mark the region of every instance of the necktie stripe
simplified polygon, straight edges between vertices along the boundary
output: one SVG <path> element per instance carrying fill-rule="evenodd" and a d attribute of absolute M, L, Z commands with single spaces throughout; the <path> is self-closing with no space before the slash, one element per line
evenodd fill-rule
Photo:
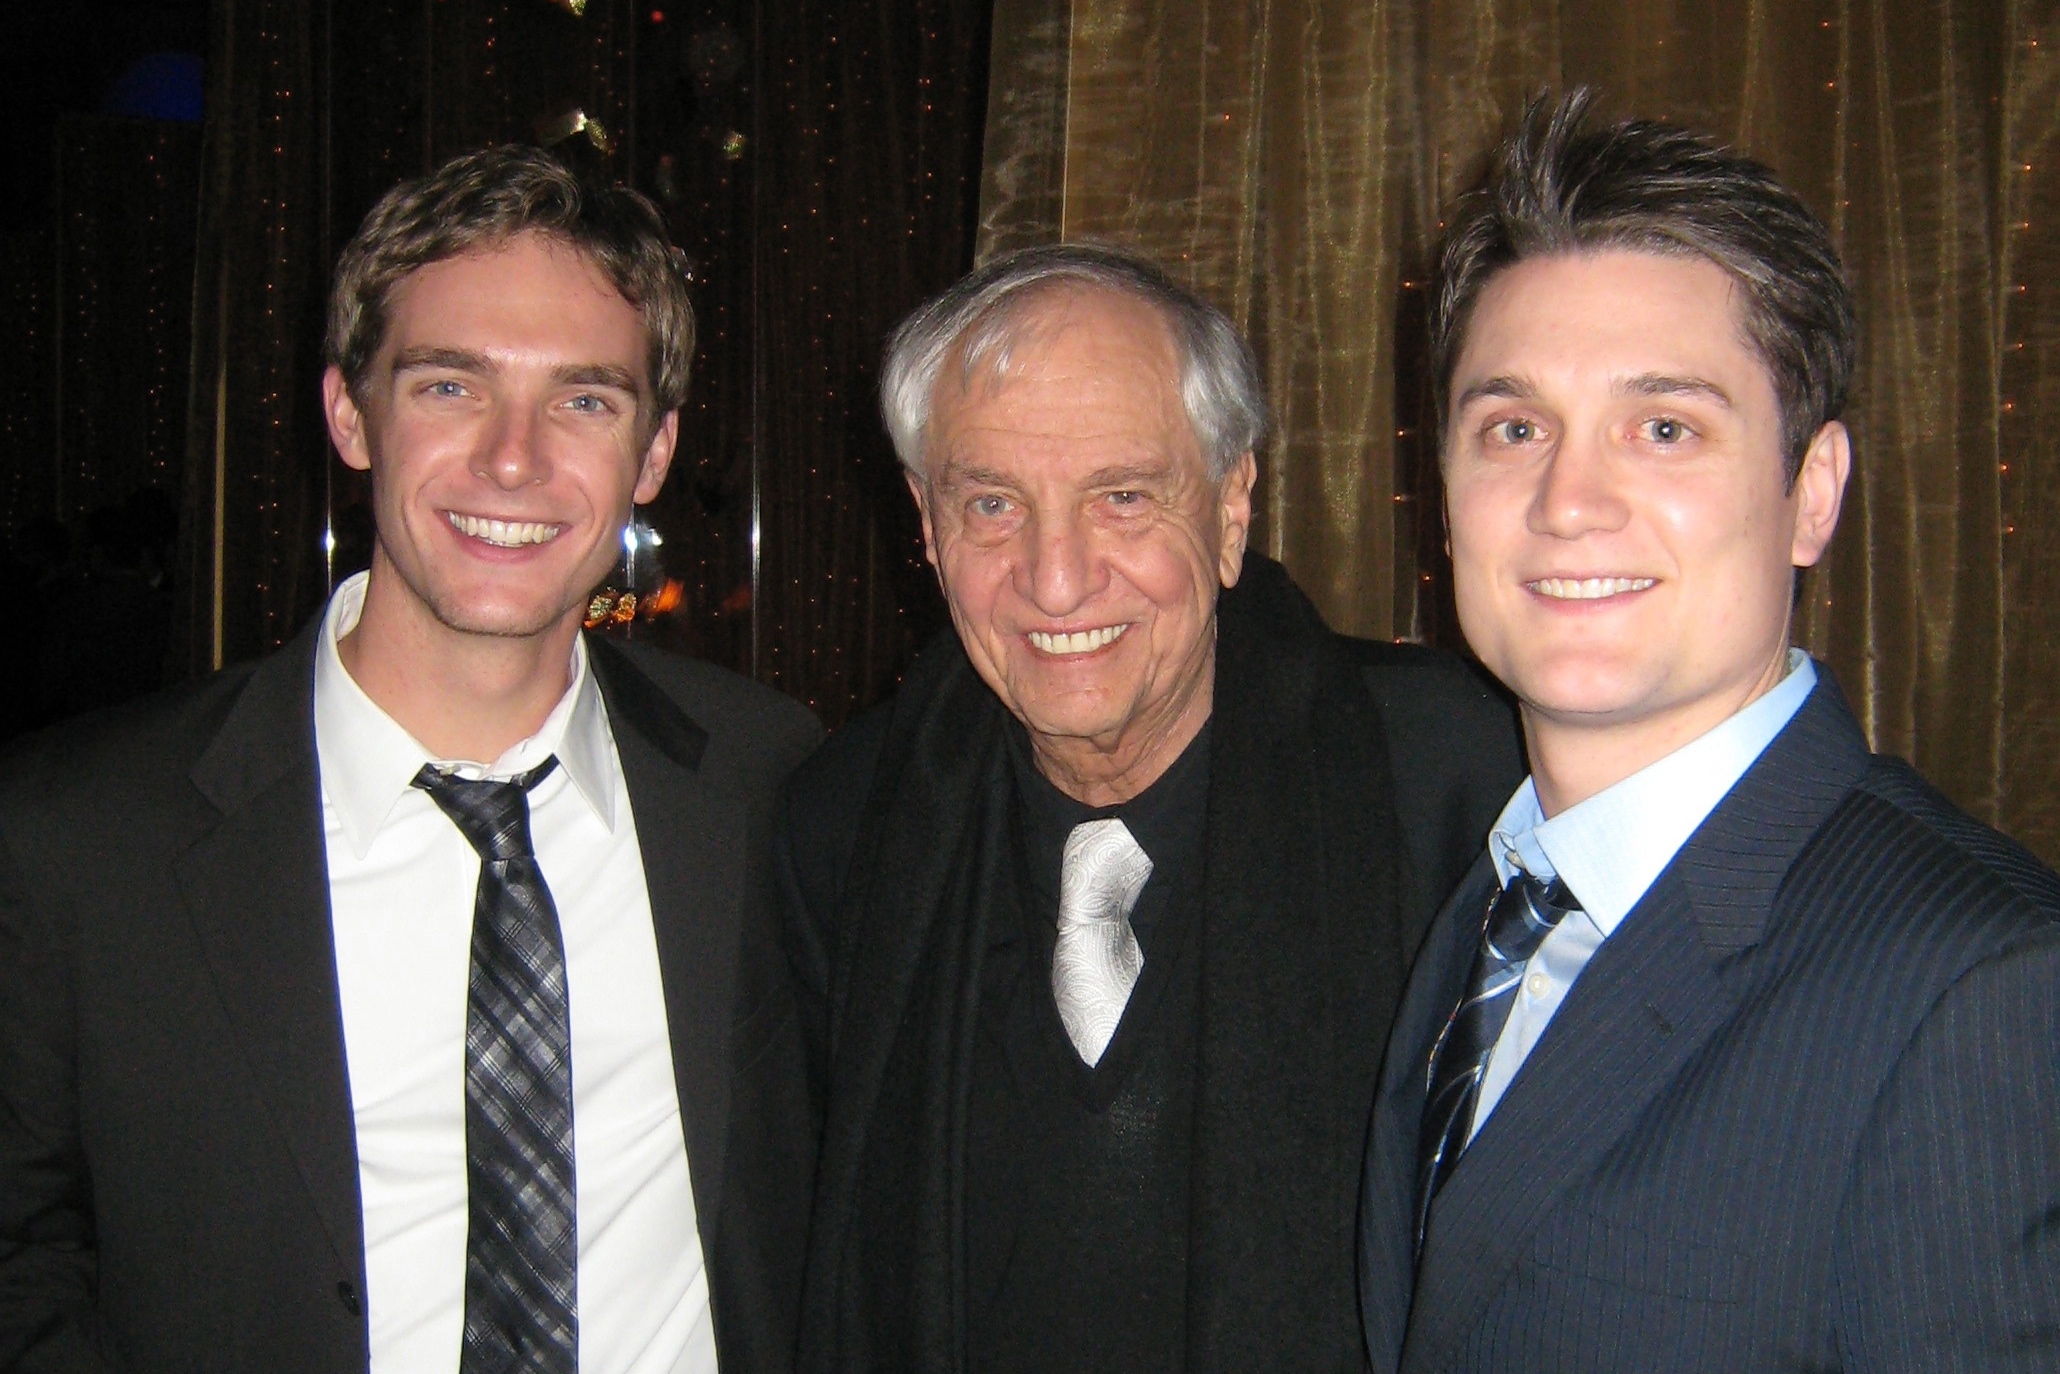
<path fill-rule="evenodd" d="M 577 1240 L 568 984 L 557 913 L 531 845 L 527 793 L 557 765 L 554 757 L 519 778 L 503 782 L 461 779 L 426 767 L 415 778 L 481 857 L 473 921 L 466 1038 L 467 1257 L 461 1374 L 520 1370 L 535 1374 L 575 1374 L 577 1363 Z"/>
<path fill-rule="evenodd" d="M 1520 970 L 1504 969 L 1491 975 L 1481 988 L 1470 995 L 1462 1006 L 1471 1007 L 1493 999 L 1512 989 L 1520 979 Z"/>

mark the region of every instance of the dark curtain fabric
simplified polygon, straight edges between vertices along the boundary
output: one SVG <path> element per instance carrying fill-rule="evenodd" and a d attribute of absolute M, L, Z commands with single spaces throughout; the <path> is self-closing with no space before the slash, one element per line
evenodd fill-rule
<path fill-rule="evenodd" d="M 10 323 L 0 334 L 0 527 L 12 532 L 38 516 L 54 517 L 56 498 L 53 461 L 56 426 L 50 390 L 55 371 L 54 233 L 46 227 L 0 231 L 0 316 Z"/>
<path fill-rule="evenodd" d="M 381 191 L 466 149 L 500 141 L 539 142 L 654 197 L 690 264 L 701 337 L 672 478 L 649 514 L 685 598 L 674 613 L 628 632 L 758 675 L 837 721 L 884 694 L 941 613 L 891 450 L 875 416 L 874 379 L 884 334 L 901 315 L 971 266 L 989 30 L 984 0 L 589 0 L 575 12 L 572 0 L 216 0 L 211 46 L 182 549 L 179 669 L 191 674 L 277 645 L 317 608 L 331 583 L 370 557 L 364 483 L 332 458 L 319 414 L 319 340 L 333 255 Z"/>
<path fill-rule="evenodd" d="M 316 7 L 284 0 L 219 0 L 212 18 L 195 279 L 187 458 L 176 574 L 175 672 L 193 674 L 249 657 L 285 641 L 324 591 L 321 549 L 325 460 L 317 393 L 322 277 L 320 99 L 315 84 Z"/>
<path fill-rule="evenodd" d="M 761 478 L 763 525 L 758 676 L 812 706 L 830 725 L 886 694 L 944 612 L 922 554 L 916 514 L 878 416 L 876 376 L 885 336 L 900 318 L 971 267 L 989 31 L 985 0 L 764 0 L 765 88 L 758 213 Z"/>
<path fill-rule="evenodd" d="M 1860 296 L 1864 354 L 1850 420 L 1859 461 L 1829 565 L 1808 578 L 1797 637 L 1834 666 L 1876 748 L 1906 756 L 1967 809 L 2060 861 L 2060 547 L 2041 535 L 2060 493 L 2060 109 L 2060 10 L 2049 0 L 997 0 L 980 250 L 1055 239 L 1103 238 L 1142 246 L 1231 313 L 1255 341 L 1281 424 L 1263 459 L 1256 545 L 1282 558 L 1336 625 L 1361 633 L 1455 643 L 1421 358 L 1423 288 L 1443 206 L 1479 173 L 1483 154 L 1537 89 L 1593 84 L 1610 113 L 1671 118 L 1707 131 L 1771 163 L 1834 228 Z"/>
<path fill-rule="evenodd" d="M 970 267 L 988 40 L 985 0 L 698 0 L 641 32 L 635 107 L 641 187 L 658 198 L 694 267 L 701 342 L 672 478 L 653 509 L 666 571 L 684 586 L 680 609 L 633 632 L 752 674 L 803 701 L 833 725 L 886 693 L 942 613 L 896 462 L 875 414 L 875 378 L 884 335 L 902 315 Z"/>
<path fill-rule="evenodd" d="M 176 489 L 183 464 L 198 131 L 193 125 L 106 116 L 72 116 L 60 121 L 57 136 L 58 218 L 55 295 L 63 304 L 55 329 L 58 431 L 50 497 L 38 510 L 71 521 L 122 501 L 145 489 Z"/>

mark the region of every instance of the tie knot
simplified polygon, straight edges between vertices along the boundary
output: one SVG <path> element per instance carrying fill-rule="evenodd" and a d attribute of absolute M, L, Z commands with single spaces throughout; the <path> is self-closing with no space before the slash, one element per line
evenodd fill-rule
<path fill-rule="evenodd" d="M 1061 924 L 1120 921 L 1127 917 L 1153 870 L 1153 863 L 1120 818 L 1109 818 L 1077 824 L 1068 835 L 1062 858 L 1059 920 Z"/>
<path fill-rule="evenodd" d="M 554 755 L 526 773 L 509 780 L 468 779 L 424 765 L 413 780 L 455 824 L 485 863 L 533 856 L 526 795 L 558 765 Z"/>
<path fill-rule="evenodd" d="M 1569 912 L 1581 909 L 1578 901 L 1558 877 L 1544 883 L 1519 867 L 1501 893 L 1491 912 L 1486 933 L 1487 944 L 1496 956 L 1508 964 L 1520 964 L 1529 959 L 1546 937 Z"/>

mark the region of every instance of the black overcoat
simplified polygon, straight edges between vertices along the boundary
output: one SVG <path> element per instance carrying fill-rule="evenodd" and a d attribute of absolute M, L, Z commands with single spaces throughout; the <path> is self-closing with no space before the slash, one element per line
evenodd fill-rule
<path fill-rule="evenodd" d="M 1412 949 L 1440 900 L 1465 871 L 1521 772 L 1516 727 L 1507 702 L 1457 658 L 1413 646 L 1374 644 L 1333 635 L 1276 563 L 1249 556 L 1239 585 L 1221 597 L 1205 846 L 1188 1269 L 1188 1367 L 1199 1370 L 1359 1370 L 1364 1360 L 1353 1285 L 1357 1184 L 1380 1057 Z M 894 702 L 836 736 L 795 776 L 783 826 L 790 943 L 800 985 L 811 1092 L 824 1132 L 804 1293 L 801 1367 L 808 1371 L 953 1371 L 965 1366 L 962 1219 L 965 1108 L 989 905 L 979 898 L 1004 850 L 1010 781 L 1002 706 L 948 635 L 919 659 Z"/>

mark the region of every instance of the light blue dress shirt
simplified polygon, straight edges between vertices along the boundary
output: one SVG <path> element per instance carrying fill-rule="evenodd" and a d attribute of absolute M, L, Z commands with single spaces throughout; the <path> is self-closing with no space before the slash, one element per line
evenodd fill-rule
<path fill-rule="evenodd" d="M 1499 879 L 1504 885 L 1519 867 L 1543 882 L 1559 876 L 1581 905 L 1548 934 L 1531 959 L 1481 1081 L 1471 1130 L 1477 1133 L 1543 1034 L 1581 971 L 1705 819 L 1795 714 L 1814 687 L 1818 676 L 1807 653 L 1791 648 L 1788 672 L 1779 684 L 1715 728 L 1627 778 L 1551 818 L 1545 819 L 1531 778 L 1525 779 L 1492 828 L 1488 849 Z"/>

